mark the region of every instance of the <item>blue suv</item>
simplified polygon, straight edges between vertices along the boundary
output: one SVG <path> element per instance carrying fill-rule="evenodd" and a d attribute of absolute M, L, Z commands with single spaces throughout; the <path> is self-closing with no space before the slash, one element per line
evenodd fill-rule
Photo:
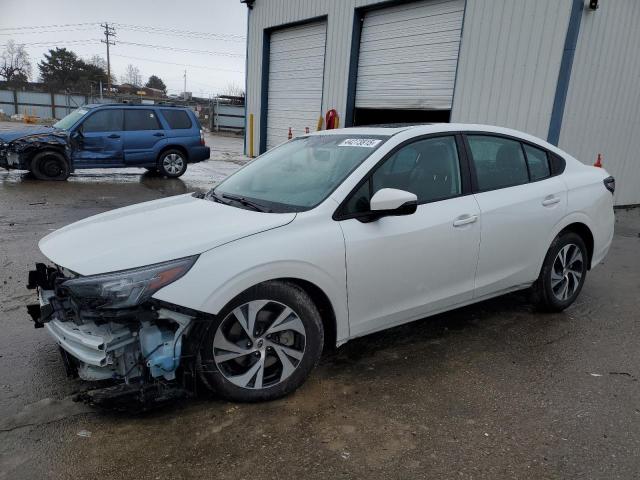
<path fill-rule="evenodd" d="M 78 108 L 51 127 L 21 129 L 0 132 L 0 166 L 10 169 L 30 170 L 36 178 L 48 180 L 65 180 L 75 168 L 143 167 L 169 178 L 179 178 L 186 170 L 187 164 L 209 159 L 210 149 L 205 144 L 203 131 L 195 114 L 188 108 L 165 105 L 93 104 Z"/>

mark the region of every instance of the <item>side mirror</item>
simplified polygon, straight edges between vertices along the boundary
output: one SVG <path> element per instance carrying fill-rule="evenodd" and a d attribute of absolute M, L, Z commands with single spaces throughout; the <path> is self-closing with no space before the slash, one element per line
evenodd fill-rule
<path fill-rule="evenodd" d="M 412 193 L 397 189 L 385 188 L 376 192 L 372 197 L 370 201 L 370 209 L 372 213 L 377 214 L 376 217 L 389 216 L 409 215 L 415 213 L 417 209 L 417 196 Z"/>
<path fill-rule="evenodd" d="M 79 140 L 83 138 L 83 135 L 81 127 L 79 127 L 71 133 L 71 138 L 74 140 Z"/>

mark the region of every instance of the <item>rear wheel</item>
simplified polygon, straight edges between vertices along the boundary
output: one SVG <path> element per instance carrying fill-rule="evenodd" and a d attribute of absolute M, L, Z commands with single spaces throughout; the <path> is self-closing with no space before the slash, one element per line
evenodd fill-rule
<path fill-rule="evenodd" d="M 70 174 L 70 167 L 66 159 L 61 153 L 53 151 L 44 151 L 36 154 L 33 158 L 31 164 L 31 171 L 37 179 L 44 180 L 49 180 L 62 181 L 67 179 Z"/>
<path fill-rule="evenodd" d="M 542 268 L 540 275 L 533 288 L 534 300 L 542 309 L 549 311 L 562 311 L 573 303 L 578 296 L 584 284 L 588 268 L 588 253 L 583 239 L 575 233 L 569 232 L 556 237 L 549 249 Z"/>
<path fill-rule="evenodd" d="M 167 150 L 161 153 L 158 163 L 158 170 L 161 175 L 171 178 L 177 178 L 184 174 L 187 168 L 187 160 L 185 154 L 179 150 L 171 149 L 172 150 Z"/>
<path fill-rule="evenodd" d="M 270 281 L 251 288 L 228 304 L 219 315 L 219 320 L 209 328 L 201 344 L 199 359 L 199 372 L 206 386 L 224 398 L 235 401 L 254 401 L 271 400 L 286 395 L 301 385 L 320 359 L 323 343 L 323 329 L 319 312 L 310 297 L 296 285 L 280 281 Z"/>

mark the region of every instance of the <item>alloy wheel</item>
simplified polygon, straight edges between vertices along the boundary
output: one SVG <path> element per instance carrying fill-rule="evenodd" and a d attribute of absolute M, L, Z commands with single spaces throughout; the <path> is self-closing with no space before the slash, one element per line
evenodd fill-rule
<path fill-rule="evenodd" d="M 575 294 L 579 287 L 584 271 L 584 261 L 581 249 L 576 244 L 566 244 L 558 253 L 554 261 L 551 271 L 551 288 L 555 297 L 559 300 L 564 302 L 571 298 Z"/>
<path fill-rule="evenodd" d="M 184 161 L 182 157 L 175 153 L 170 153 L 163 158 L 163 166 L 165 171 L 173 175 L 178 174 L 182 170 L 184 165 Z"/>
<path fill-rule="evenodd" d="M 297 313 L 282 303 L 270 300 L 253 300 L 237 307 L 225 317 L 218 327 L 213 341 L 213 355 L 217 368 L 227 380 L 239 387 L 250 389 L 261 389 L 271 387 L 280 383 L 292 375 L 302 360 L 305 352 L 306 332 L 304 325 Z"/>

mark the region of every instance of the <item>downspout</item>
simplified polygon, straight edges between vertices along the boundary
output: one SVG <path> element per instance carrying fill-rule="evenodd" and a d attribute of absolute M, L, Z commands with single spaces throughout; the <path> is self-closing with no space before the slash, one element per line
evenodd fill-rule
<path fill-rule="evenodd" d="M 557 146 L 559 141 L 566 101 L 572 69 L 579 33 L 584 5 L 584 0 L 573 0 L 561 63 L 559 71 L 557 84 L 551 116 L 547 140 L 550 143 Z"/>

